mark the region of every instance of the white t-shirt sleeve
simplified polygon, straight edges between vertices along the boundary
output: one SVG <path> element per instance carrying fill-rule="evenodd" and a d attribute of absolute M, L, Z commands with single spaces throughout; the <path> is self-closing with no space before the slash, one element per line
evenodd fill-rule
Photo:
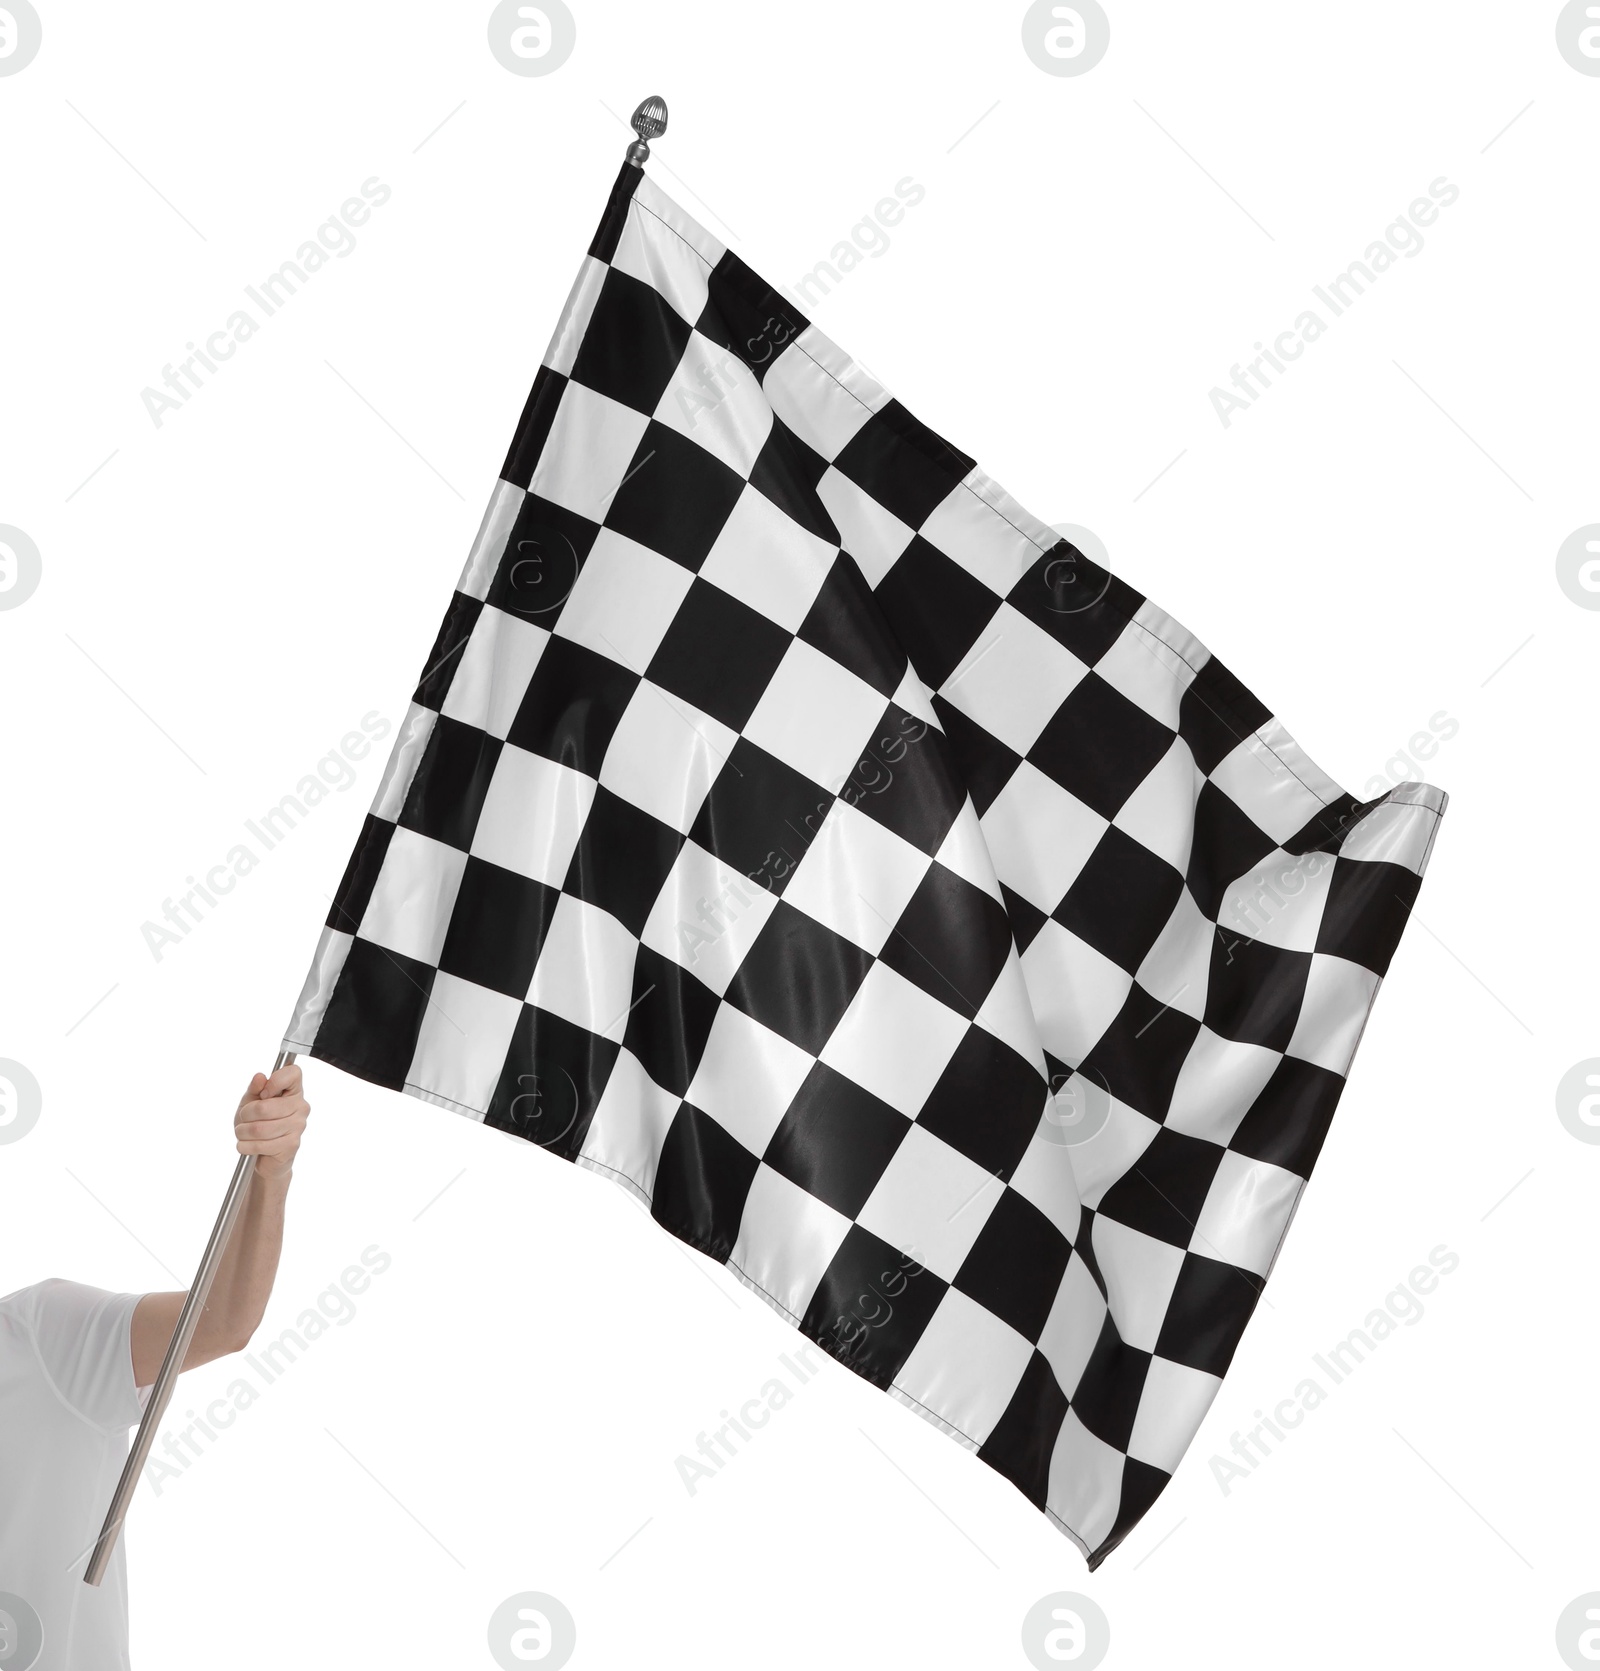
<path fill-rule="evenodd" d="M 140 1294 L 116 1294 L 60 1279 L 50 1279 L 32 1289 L 29 1323 L 45 1373 L 64 1402 L 92 1425 L 109 1432 L 138 1424 L 143 1403 L 135 1386 L 131 1352 L 131 1322 Z"/>

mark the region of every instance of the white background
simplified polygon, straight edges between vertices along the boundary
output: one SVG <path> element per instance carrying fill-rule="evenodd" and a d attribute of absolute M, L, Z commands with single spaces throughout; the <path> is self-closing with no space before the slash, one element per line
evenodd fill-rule
<path fill-rule="evenodd" d="M 1419 903 L 1270 1288 L 1196 1443 L 1157 1506 L 1098 1574 L 1000 1476 L 831 1362 L 692 1498 L 673 1461 L 770 1379 L 799 1338 L 722 1271 L 668 1239 L 619 1190 L 518 1142 L 310 1063 L 312 1117 L 266 1339 L 280 1333 L 374 1243 L 393 1265 L 161 1494 L 142 1487 L 129 1531 L 136 1666 L 491 1666 L 485 1626 L 512 1592 L 551 1592 L 577 1619 L 577 1666 L 1023 1666 L 1022 1616 L 1053 1590 L 1091 1595 L 1111 1620 L 1110 1667 L 1556 1666 L 1556 1616 L 1600 1580 L 1593 1530 L 1596 1222 L 1600 1156 L 1557 1120 L 1557 1081 L 1600 1048 L 1595 1012 L 1595 614 L 1557 587 L 1555 551 L 1597 505 L 1594 156 L 1600 87 L 1558 54 L 1553 3 L 1115 3 L 1107 56 L 1083 76 L 1048 76 L 1021 49 L 1022 5 L 576 1 L 577 50 L 549 76 L 512 75 L 487 50 L 487 3 L 127 7 L 42 0 L 43 50 L 0 88 L 1 516 L 41 548 L 39 591 L 0 619 L 0 1055 L 27 1064 L 45 1091 L 39 1126 L 0 1152 L 0 1293 L 55 1273 L 125 1291 L 185 1284 L 230 1174 L 229 1116 L 248 1073 L 270 1062 L 381 765 L 381 749 L 158 962 L 140 932 L 370 712 L 402 715 L 644 94 L 671 102 L 654 178 L 768 278 L 792 286 L 909 174 L 927 197 L 808 313 L 1040 517 L 1094 529 L 1120 573 L 1203 637 L 1341 783 L 1424 776 L 1454 796 Z M 1460 199 L 1251 409 L 1223 428 L 1208 396 L 1443 175 Z M 327 266 L 158 429 L 140 397 L 374 175 L 393 196 Z M 1209 1465 L 1442 1243 L 1460 1266 L 1284 1443 L 1226 1495 Z M 185 1378 L 169 1427 L 238 1378 L 236 1360 Z M 1430 760 L 1393 760 L 1441 712 L 1460 727 Z"/>

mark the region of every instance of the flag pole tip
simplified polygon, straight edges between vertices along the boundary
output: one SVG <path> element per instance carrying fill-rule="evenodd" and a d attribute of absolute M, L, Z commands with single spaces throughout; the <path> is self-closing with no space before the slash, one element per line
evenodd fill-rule
<path fill-rule="evenodd" d="M 638 138 L 628 149 L 625 161 L 641 169 L 650 155 L 649 141 L 661 137 L 667 129 L 668 113 L 665 100 L 656 94 L 641 101 L 633 114 L 631 124 Z"/>

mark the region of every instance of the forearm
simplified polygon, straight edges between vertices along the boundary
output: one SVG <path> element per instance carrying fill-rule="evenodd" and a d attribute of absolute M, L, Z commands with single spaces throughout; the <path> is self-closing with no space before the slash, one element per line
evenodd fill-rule
<path fill-rule="evenodd" d="M 262 1319 L 274 1284 L 281 1251 L 290 1171 L 267 1174 L 258 1164 L 214 1282 L 186 1362 L 185 1368 L 245 1348 Z"/>
<path fill-rule="evenodd" d="M 297 1065 L 285 1064 L 270 1077 L 257 1072 L 240 1104 L 234 1120 L 238 1153 L 254 1157 L 251 1180 L 182 1367 L 187 1369 L 244 1348 L 263 1318 L 276 1274 L 282 1243 L 286 1199 L 294 1157 L 310 1111 L 301 1093 L 301 1072 Z M 136 1387 L 151 1386 L 171 1341 L 186 1297 L 182 1292 L 144 1294 L 135 1307 L 130 1324 L 130 1348 Z"/>

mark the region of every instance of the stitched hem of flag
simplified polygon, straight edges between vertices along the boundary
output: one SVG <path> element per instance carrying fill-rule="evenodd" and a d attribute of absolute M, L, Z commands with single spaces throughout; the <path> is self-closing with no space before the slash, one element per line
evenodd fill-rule
<path fill-rule="evenodd" d="M 720 1258 L 711 1247 L 653 1218 L 658 1228 L 725 1269 L 807 1339 L 844 1368 L 917 1415 L 969 1452 L 978 1453 L 980 1443 L 901 1387 L 847 1362 L 827 1339 L 804 1333 L 799 1317 L 730 1258 Z M 648 1211 L 653 1203 L 650 1192 L 629 1174 L 584 1154 L 566 1155 L 549 1150 L 556 1160 L 568 1161 L 626 1191 Z M 408 1096 L 482 1124 L 488 1113 L 409 1082 L 399 1088 Z M 1046 1505 L 1040 1506 L 1053 1525 L 1075 1543 L 1093 1570 L 1110 1550 L 1096 1556 L 1078 1532 Z M 310 1053 L 312 1046 L 285 1039 L 283 1049 Z M 355 1071 L 332 1057 L 316 1057 L 341 1071 Z M 527 1142 L 512 1132 L 503 1133 L 519 1143 Z"/>
<path fill-rule="evenodd" d="M 730 1272 L 738 1281 L 811 1342 L 844 1367 L 932 1425 L 964 1449 L 975 1454 L 980 1448 L 980 1443 L 899 1386 L 865 1373 L 839 1358 L 827 1341 L 804 1333 L 799 1317 L 730 1258 L 721 1259 L 699 1242 L 654 1219 L 655 1223 L 668 1234 Z M 619 1170 L 581 1154 L 573 1158 L 576 1165 L 610 1181 L 637 1197 L 648 1212 L 652 1197 L 633 1177 Z M 1055 1527 L 1074 1542 L 1092 1568 L 1098 1564 L 1085 1540 L 1047 1505 L 1043 1511 Z"/>
<path fill-rule="evenodd" d="M 739 1281 L 807 1339 L 845 1368 L 928 1422 L 973 1455 L 982 1447 L 965 1432 L 903 1389 L 846 1360 L 827 1339 L 804 1333 L 795 1314 L 729 1258 L 719 1257 L 714 1249 L 656 1219 L 658 1226 L 686 1246 L 728 1269 Z M 1368 809 L 1368 815 L 1385 803 L 1406 811 L 1430 812 L 1434 816 L 1416 863 L 1419 874 L 1425 870 L 1449 797 L 1445 791 L 1426 784 L 1405 784 Z M 633 1176 L 583 1154 L 567 1154 L 551 1149 L 553 1157 L 573 1163 L 620 1186 L 649 1210 L 651 1193 Z M 454 1099 L 409 1081 L 386 1087 L 483 1125 L 490 1111 Z M 1092 1546 L 1047 1503 L 1033 1503 L 1059 1532 L 1071 1540 L 1083 1554 L 1090 1572 L 1098 1569 L 1123 1540 Z M 371 1079 L 361 1066 L 331 1054 L 318 1053 L 315 1043 L 286 1036 L 282 1048 L 323 1061 L 337 1069 Z M 1272 1274 L 1304 1196 L 1307 1180 L 1302 1180 L 1265 1271 L 1254 1286 L 1259 1297 Z M 1352 1064 L 1376 1004 L 1380 983 L 1367 1003 L 1352 1053 Z"/>
<path fill-rule="evenodd" d="M 652 1215 L 652 1220 L 665 1234 L 724 1268 L 806 1339 L 846 1369 L 915 1414 L 970 1453 L 978 1453 L 981 1443 L 898 1385 L 849 1362 L 828 1340 L 803 1331 L 800 1317 L 740 1267 L 731 1257 L 719 1257 L 713 1247 L 672 1227 Z M 634 1176 L 587 1155 L 547 1150 L 554 1159 L 568 1162 L 620 1188 L 650 1212 L 652 1195 Z M 394 1088 L 415 1099 L 483 1125 L 489 1112 L 447 1097 L 412 1082 Z M 1093 1549 L 1075 1529 L 1047 1504 L 1036 1504 L 1053 1526 L 1077 1546 L 1092 1572 L 1121 1544 Z M 1310 1180 L 1302 1181 L 1258 1289 L 1258 1296 L 1274 1270 Z M 316 1056 L 331 1067 L 361 1076 L 358 1070 L 332 1056 Z M 315 1046 L 285 1038 L 282 1049 L 311 1054 Z M 528 1141 L 501 1127 L 490 1127 L 522 1145 Z M 1369 1019 L 1377 991 L 1366 1012 Z"/>
<path fill-rule="evenodd" d="M 1326 810 L 1342 800 L 1350 812 L 1365 812 L 1409 789 L 1422 791 L 1415 804 L 1429 805 L 1442 816 L 1448 799 L 1444 791 L 1423 783 L 1404 783 L 1378 801 L 1361 806 L 1312 760 L 1275 715 L 1262 724 L 1247 717 L 1253 697 L 1248 688 L 1178 622 L 1089 560 L 1084 561 L 1091 578 L 1100 577 L 1101 590 L 1095 601 L 1163 646 L 1198 677 L 1203 671 L 1211 685 L 1205 700 L 1236 724 L 1235 736 L 1255 738 Z M 952 489 L 960 487 L 1036 548 L 1041 557 L 1068 544 L 1062 537 L 1042 546 L 1036 533 L 1022 524 L 1033 519 L 975 462 L 903 407 L 890 390 L 793 307 L 785 305 L 787 316 L 803 328 L 790 345 L 866 411 L 882 415 L 887 407 L 896 409 L 896 434 L 947 475 Z M 687 233 L 692 230 L 720 252 L 725 248 L 670 202 L 641 171 L 625 164 L 613 187 L 592 255 L 610 227 L 618 226 L 629 207 L 654 217 L 705 265 L 708 275 L 720 266 Z M 787 304 L 741 263 L 733 272 L 753 280 L 772 306 Z M 1182 636 L 1178 643 L 1138 616 L 1155 613 Z M 669 206 L 687 225 L 677 224 L 660 211 Z M 552 352 L 567 323 L 565 313 L 551 344 Z M 1003 505 L 979 491 L 979 484 L 988 487 Z M 952 468 L 957 460 L 967 468 Z"/>
<path fill-rule="evenodd" d="M 627 317 L 627 308 L 643 307 L 649 317 L 663 319 L 671 343 L 694 322 L 694 308 L 676 325 L 669 320 L 672 307 L 695 291 L 699 263 L 718 290 L 705 314 L 714 347 L 756 328 L 770 310 L 764 331 L 781 325 L 790 333 L 775 352 L 770 336 L 748 337 L 751 352 L 765 343 L 765 357 L 746 362 L 761 382 L 789 354 L 796 381 L 785 398 L 814 421 L 816 447 L 783 451 L 804 438 L 788 430 L 777 450 L 787 458 L 785 469 L 823 466 L 848 478 L 844 491 L 877 506 L 840 544 L 842 590 L 902 649 L 902 686 L 908 659 L 913 674 L 911 701 L 933 740 L 927 747 L 970 791 L 966 817 L 984 818 L 1023 761 L 1035 766 L 1033 743 L 1015 740 L 1013 732 L 1040 738 L 1001 705 L 985 709 L 982 691 L 958 685 L 999 640 L 961 639 L 958 622 L 990 601 L 983 588 L 1009 610 L 1018 645 L 1037 658 L 1045 653 L 1027 649 L 1040 632 L 1097 676 L 1085 708 L 1069 710 L 1059 694 L 1057 720 L 1065 720 L 1071 740 L 1098 744 L 1076 761 L 1059 738 L 1059 752 L 1039 754 L 1043 769 L 1063 794 L 1082 789 L 1082 799 L 1106 823 L 1114 814 L 1100 811 L 1098 796 L 1119 808 L 1128 802 L 1130 787 L 1119 774 L 1145 770 L 1153 780 L 1158 753 L 1141 727 L 1157 725 L 1182 737 L 1209 796 L 1207 818 L 1224 820 L 1207 830 L 1207 847 L 1193 837 L 1198 871 L 1163 845 L 1168 823 L 1196 819 L 1195 805 L 1180 806 L 1170 813 L 1162 800 L 1153 812 L 1147 804 L 1132 834 L 1122 828 L 1120 855 L 1107 844 L 1106 871 L 1096 873 L 1100 896 L 1058 899 L 1053 888 L 1042 903 L 1034 895 L 1055 875 L 1041 863 L 1039 876 L 1029 869 L 1031 854 L 1000 864 L 999 888 L 989 880 L 988 893 L 1007 912 L 1012 964 L 1027 960 L 1031 945 L 1040 984 L 1029 983 L 1028 1001 L 1042 1018 L 1041 1000 L 1054 1005 L 1057 1035 L 1044 1037 L 1046 1057 L 1035 1065 L 1055 1088 L 1082 1071 L 1091 1077 L 1100 1064 L 1091 1060 L 1103 1042 L 1110 1084 L 1102 1082 L 1134 1120 L 1152 1118 L 1164 1128 L 1176 1083 L 1158 1081 L 1187 1055 L 1194 1038 L 1180 1038 L 1185 1026 L 1200 1026 L 1194 997 L 1186 1008 L 1177 1001 L 1189 988 L 1187 963 L 1138 992 L 1138 1002 L 1117 995 L 1118 980 L 1140 976 L 1153 945 L 1140 941 L 1136 957 L 1127 939 L 1144 934 L 1132 907 L 1148 894 L 1158 901 L 1167 878 L 1150 867 L 1168 865 L 1202 902 L 1198 917 L 1222 941 L 1211 957 L 1237 973 L 1228 974 L 1214 1018 L 1206 996 L 1207 1050 L 1239 1048 L 1233 1060 L 1247 1064 L 1240 1082 L 1220 1078 L 1206 1091 L 1203 1075 L 1220 1071 L 1196 1050 L 1201 1092 L 1190 1088 L 1186 1119 L 1153 1140 L 1168 1146 L 1125 1166 L 1110 1165 L 1088 1191 L 1092 1224 L 1069 1252 L 1094 1279 L 1107 1320 L 1090 1362 L 1079 1362 L 1070 1385 L 1059 1385 L 1060 1406 L 1045 1402 L 1039 1327 L 1023 1336 L 1034 1345 L 1028 1370 L 1015 1388 L 1000 1425 L 977 1444 L 957 1425 L 893 1383 L 890 1377 L 907 1372 L 907 1359 L 875 1359 L 860 1337 L 823 1339 L 731 1262 L 732 1236 L 710 1212 L 703 1224 L 718 1223 L 714 1237 L 699 1239 L 702 1221 L 687 1216 L 631 1139 L 616 1148 L 602 1135 L 595 1152 L 632 1165 L 636 1160 L 653 1182 L 651 1190 L 608 1161 L 556 1146 L 518 1125 L 514 1134 L 557 1156 L 612 1178 L 652 1207 L 652 1218 L 684 1244 L 727 1266 L 806 1338 L 898 1402 L 906 1404 L 1000 1472 L 1083 1550 L 1091 1568 L 1097 1567 L 1146 1513 L 1190 1444 L 1214 1390 L 1202 1398 L 1204 1382 L 1214 1379 L 1218 1387 L 1277 1258 L 1340 1100 L 1348 1073 L 1424 872 L 1447 804 L 1443 791 L 1421 783 L 1405 783 L 1366 803 L 1345 791 L 1321 769 L 1266 706 L 1190 632 L 1124 582 L 1091 562 L 1019 505 L 972 461 L 905 409 L 875 380 L 635 169 L 623 168 L 608 202 L 590 257 L 578 275 L 514 437 L 502 480 L 497 484 L 407 720 L 402 723 L 367 826 L 356 846 L 292 1023 L 291 1032 L 309 1036 L 311 1044 L 286 1041 L 287 1046 L 368 1080 L 507 1130 L 508 1110 L 498 1089 L 489 1112 L 420 1084 L 410 1073 L 475 1095 L 488 1096 L 477 1067 L 468 1068 L 453 1039 L 418 1047 L 432 1006 L 431 980 L 442 975 L 472 981 L 471 969 L 481 966 L 462 952 L 472 950 L 463 922 L 494 952 L 499 921 L 492 879 L 479 859 L 472 908 L 451 924 L 465 936 L 441 954 L 434 929 L 425 924 L 429 887 L 451 876 L 449 865 L 422 857 L 429 839 L 457 852 L 480 852 L 471 838 L 503 744 L 520 742 L 598 778 L 607 759 L 625 801 L 632 781 L 636 809 L 658 804 L 641 791 L 652 787 L 637 750 L 629 762 L 607 756 L 608 742 L 587 743 L 576 735 L 556 749 L 531 737 L 506 737 L 505 718 L 491 723 L 488 690 L 481 664 L 474 684 L 460 692 L 455 681 L 480 620 L 491 626 L 475 647 L 520 692 L 528 677 L 507 647 L 504 667 L 495 648 L 494 624 L 517 614 L 517 600 L 506 592 L 508 542 L 516 536 L 525 500 L 556 532 L 588 522 L 612 527 L 612 513 L 587 499 L 584 483 L 562 474 L 592 453 L 586 425 L 602 410 L 626 428 L 644 424 L 658 391 L 634 401 L 638 392 L 630 383 L 608 407 L 604 389 L 650 372 L 651 355 L 615 354 L 620 337 L 594 325 L 602 293 Z M 701 613 L 683 612 L 683 639 L 657 679 L 686 702 L 731 701 L 730 694 L 689 676 L 707 647 L 759 628 L 749 654 L 757 661 L 766 654 L 758 634 L 775 630 L 751 615 L 751 604 L 741 614 L 726 600 L 713 606 L 703 579 L 696 582 Z M 656 564 L 682 559 L 682 566 L 699 576 L 706 541 L 715 537 L 698 526 L 701 504 L 680 502 L 670 484 L 632 488 L 634 505 L 616 520 L 620 535 L 663 546 Z M 1390 861 L 1372 865 L 1365 880 L 1346 890 L 1326 943 L 1319 938 L 1324 898 L 1315 888 L 1304 896 L 1316 900 L 1311 940 L 1283 939 L 1268 931 L 1278 909 L 1296 935 L 1307 926 L 1294 927 L 1292 899 L 1304 889 L 1305 877 L 1320 874 L 1316 864 L 1269 869 L 1260 856 L 1223 871 L 1237 850 L 1265 854 L 1275 845 L 1277 857 L 1332 854 L 1343 879 L 1361 873 L 1362 861 Z M 1219 1249 L 1200 1228 L 1209 1198 L 1176 1192 L 1190 1211 L 1181 1211 L 1154 1181 L 1174 1176 L 1173 1166 L 1201 1167 L 1183 1146 L 1210 1141 L 1237 1170 L 1224 1183 L 1217 1221 L 1207 1224 L 1227 1246 Z M 1138 1257 L 1182 1260 L 1182 1276 L 1193 1279 L 1182 1300 L 1172 1299 L 1170 1264 L 1122 1267 L 1122 1281 L 1144 1281 L 1148 1291 L 1121 1294 L 1127 1318 L 1111 1316 L 1106 1278 L 1100 1272 L 1099 1238 L 1144 1235 L 1155 1251 Z M 572 883 L 571 896 L 583 902 L 563 909 L 611 912 L 636 942 L 645 905 L 625 882 L 587 879 Z M 615 792 L 595 820 L 597 852 L 608 839 L 619 852 L 638 834 L 641 855 L 648 855 L 651 829 L 643 812 L 618 812 Z M 689 1154 L 710 1141 L 709 1170 L 700 1185 L 714 1191 L 717 1184 L 715 1143 L 738 1140 L 715 1130 L 715 1114 L 703 1114 L 685 1101 L 676 1118 Z M 985 1431 L 979 1398 L 988 1388 L 951 1390 L 949 1383 L 928 1379 L 919 1389 L 965 1419 L 972 1431 Z M 504 1005 L 522 988 L 521 973 L 508 982 L 503 968 L 491 970 L 479 984 L 486 1028 L 505 1025 Z M 1055 792 L 1040 778 L 1040 789 L 1020 792 L 1020 798 L 998 822 L 999 840 L 1031 811 L 1041 829 L 1064 817 L 1041 795 Z M 1284 959 L 1321 957 L 1324 982 L 1316 1009 L 1307 1003 L 1305 971 L 1295 992 L 1293 969 Z M 897 557 L 877 535 L 870 515 L 910 525 L 916 542 Z M 1025 1249 L 1030 1198 L 1012 1191 L 1002 1197 L 1013 1205 L 998 1235 L 1022 1235 Z M 1147 1392 L 1142 1377 L 1134 1385 L 1122 1354 L 1141 1355 L 1163 1368 L 1162 1389 Z M 1249 1188 L 1265 1188 L 1268 1195 L 1256 1203 L 1251 1230 L 1227 1219 L 1228 1192 L 1246 1202 Z M 605 1054 L 594 1030 L 544 1011 L 544 1022 L 535 1022 L 525 1010 L 520 1024 L 590 1032 L 591 1062 Z M 1020 663 L 1020 678 L 1037 677 L 1041 702 L 1060 671 L 1037 663 Z M 589 652 L 569 648 L 551 679 L 582 682 L 572 669 Z M 1087 606 L 1067 608 L 1058 562 L 1068 565 L 1078 589 L 1069 595 L 1092 598 Z M 1271 1096 L 1250 1075 L 1273 1053 L 1284 1080 L 1275 1071 Z M 1144 658 L 1148 656 L 1173 690 L 1163 684 L 1148 704 Z M 795 504 L 810 506 L 817 482 L 796 487 L 779 469 L 778 483 L 796 494 Z M 644 494 L 658 519 L 667 504 L 682 524 L 640 522 Z M 749 717 L 749 701 L 718 723 L 742 735 Z M 1091 1543 L 1043 1499 L 1047 1494 L 1095 1534 Z M 1046 1457 L 1037 1446 L 1046 1419 L 1063 1423 Z M 1240 1014 L 1252 1005 L 1293 1006 L 1286 1023 L 1281 1014 L 1253 1017 Z M 1238 1120 L 1255 1111 L 1260 1098 L 1260 1123 L 1235 1147 Z M 970 900 L 963 918 L 953 905 L 940 920 L 954 934 L 952 926 L 977 920 Z M 1180 918 L 1174 906 L 1167 927 L 1189 948 L 1189 917 Z M 957 869 L 940 872 L 953 900 L 957 889 L 972 882 Z M 1134 1443 L 1130 1424 L 1153 1410 L 1154 1429 Z M 1094 1309 L 1088 1279 L 1080 1271 L 1082 1316 Z M 1168 1270 L 1165 1309 L 1152 1320 L 1162 1272 Z M 891 1246 L 916 1247 L 919 1235 L 910 1230 L 891 1237 Z M 638 459 L 623 479 L 624 486 L 656 456 L 653 450 Z M 575 367 L 575 357 L 598 341 L 600 358 Z M 380 908 L 367 917 L 380 876 L 388 879 Z M 587 1122 L 569 1141 L 578 1149 L 590 1145 Z M 1146 1034 L 1159 1024 L 1177 1029 L 1165 1042 Z M 790 504 L 762 514 L 787 510 L 800 533 L 810 532 Z M 654 1103 L 629 1118 L 653 1121 L 661 1117 Z M 564 441 L 558 412 L 575 403 Z M 1054 1458 L 1061 1458 L 1065 1493 L 1056 1491 Z M 937 525 L 929 504 L 949 510 L 951 521 Z M 755 464 L 735 469 L 756 490 Z M 982 1272 L 975 1276 L 976 1288 L 961 1291 L 968 1300 L 984 1291 Z M 833 679 L 851 672 L 847 658 L 837 657 Z M 855 439 L 833 443 L 835 430 L 866 439 L 858 449 Z M 821 939 L 833 930 L 814 923 L 803 931 Z M 1004 1323 L 1006 1304 L 988 1307 L 992 1320 Z M 848 1261 L 841 1262 L 839 1281 L 856 1281 Z M 918 615 L 919 601 L 945 613 L 937 617 Z M 410 958 L 386 949 L 386 945 L 413 945 Z M 1111 661 L 1109 652 L 1120 643 L 1128 647 L 1126 657 Z M 926 910 L 935 915 L 947 907 L 932 896 Z M 1051 950 L 1076 931 L 1079 937 L 1066 950 Z M 604 1049 L 621 1046 L 608 1027 Z M 950 942 L 950 956 L 960 956 L 959 933 Z M 695 547 L 670 557 L 680 539 Z M 809 761 L 779 761 L 802 772 Z M 1432 823 L 1419 824 L 1414 814 L 1433 813 Z M 1124 922 L 1112 907 L 1125 897 Z M 1081 838 L 1063 822 L 1059 827 L 1073 841 Z M 1242 1280 L 1250 1294 L 1223 1284 Z M 1238 819 L 1254 827 L 1237 837 Z M 661 1098 L 682 1095 L 654 1085 Z M 1223 971 L 1215 966 L 1209 976 L 1214 987 Z M 665 428 L 655 447 L 672 442 Z M 826 1329 L 808 1310 L 811 1328 Z M 726 981 L 715 992 L 727 1004 Z M 517 1070 L 508 1054 L 503 1074 Z M 870 1226 L 851 1224 L 873 1240 Z M 686 978 L 696 971 L 679 957 Z M 641 340 L 661 346 L 647 329 Z M 793 623 L 776 627 L 796 637 Z M 716 430 L 704 432 L 707 452 Z M 543 524 L 531 523 L 524 533 L 537 533 Z M 946 639 L 956 647 L 946 663 Z M 1204 957 L 1196 981 L 1206 981 Z M 630 663 L 627 678 L 643 677 Z M 1008 1093 L 1020 1108 L 1023 1092 Z M 1137 703 L 1149 720 L 1129 711 Z M 613 680 L 622 680 L 621 667 L 611 669 Z M 1213 1117 L 1221 1136 L 1205 1125 Z M 869 1096 L 860 1084 L 850 1094 Z M 1176 1321 L 1170 1342 L 1165 1327 Z"/>
<path fill-rule="evenodd" d="M 887 1382 L 845 1361 L 827 1340 L 804 1332 L 799 1317 L 730 1258 L 720 1258 L 707 1246 L 654 1219 L 657 1226 L 687 1246 L 729 1271 L 736 1279 L 806 1338 L 847 1370 L 920 1417 L 969 1452 L 976 1454 L 981 1444 L 893 1381 Z M 609 1181 L 636 1197 L 648 1212 L 652 1203 L 649 1191 L 628 1174 L 583 1154 L 570 1157 L 575 1165 Z M 1074 1542 L 1093 1570 L 1110 1550 L 1097 1559 L 1081 1535 L 1045 1504 L 1042 1510 L 1057 1530 Z M 407 1093 L 467 1114 L 474 1112 L 408 1085 Z"/>

